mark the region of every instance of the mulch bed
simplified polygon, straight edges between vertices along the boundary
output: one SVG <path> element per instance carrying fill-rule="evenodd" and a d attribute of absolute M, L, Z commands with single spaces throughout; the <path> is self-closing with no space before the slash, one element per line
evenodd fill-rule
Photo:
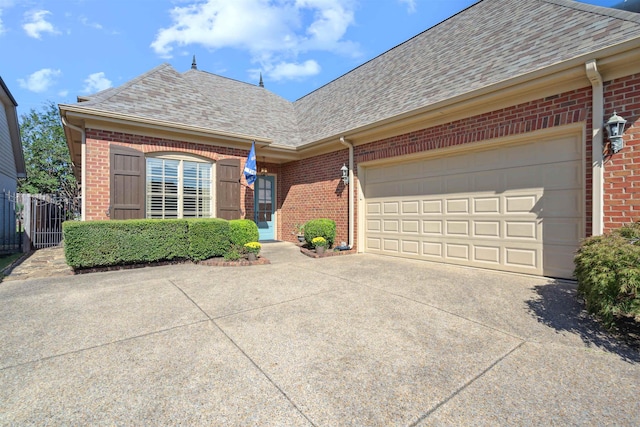
<path fill-rule="evenodd" d="M 229 267 L 260 265 L 270 264 L 270 261 L 266 258 L 260 257 L 255 261 L 249 261 L 246 259 L 237 260 L 237 261 L 226 260 L 222 257 L 217 257 L 197 262 L 193 262 L 188 260 L 181 260 L 165 261 L 146 263 L 100 267 L 87 268 L 77 269 L 73 270 L 73 274 L 80 274 L 122 270 L 171 265 L 184 264 L 193 264 L 210 266 Z"/>

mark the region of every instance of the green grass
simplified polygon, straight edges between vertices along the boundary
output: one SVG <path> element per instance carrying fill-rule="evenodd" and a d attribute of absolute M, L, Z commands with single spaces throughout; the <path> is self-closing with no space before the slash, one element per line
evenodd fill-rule
<path fill-rule="evenodd" d="M 1 273 L 4 269 L 10 265 L 21 256 L 22 256 L 22 253 L 16 253 L 14 254 L 0 255 L 0 276 L 2 275 Z"/>

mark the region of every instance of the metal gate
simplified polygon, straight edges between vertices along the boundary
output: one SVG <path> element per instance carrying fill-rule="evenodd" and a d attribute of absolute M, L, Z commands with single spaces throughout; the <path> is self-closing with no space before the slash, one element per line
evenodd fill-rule
<path fill-rule="evenodd" d="M 21 194 L 23 203 L 25 207 L 24 217 L 25 231 L 28 239 L 30 239 L 31 247 L 35 249 L 57 246 L 62 240 L 62 223 L 67 220 L 75 220 L 80 218 L 80 198 L 69 198 L 48 194 Z"/>
<path fill-rule="evenodd" d="M 3 191 L 0 195 L 0 253 L 10 253 L 22 251 L 22 238 L 23 234 L 22 217 L 22 205 L 17 202 L 17 194 Z"/>

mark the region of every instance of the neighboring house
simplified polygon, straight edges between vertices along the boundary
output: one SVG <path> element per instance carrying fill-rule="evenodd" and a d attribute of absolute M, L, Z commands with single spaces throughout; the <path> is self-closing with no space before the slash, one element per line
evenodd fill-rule
<path fill-rule="evenodd" d="M 640 216 L 640 14 L 563 0 L 483 0 L 296 101 L 290 103 L 265 89 L 194 69 L 181 73 L 164 64 L 125 84 L 60 107 L 70 150 L 82 186 L 84 219 L 209 216 L 254 218 L 259 224 L 262 238 L 295 241 L 294 226 L 311 218 L 326 217 L 337 220 L 337 242 L 346 241 L 359 251 L 557 277 L 572 277 L 573 256 L 581 238 L 613 229 Z M 627 120 L 624 150 L 610 156 L 602 125 L 615 111 Z M 256 143 L 259 178 L 251 189 L 240 175 L 253 139 Z M 343 164 L 350 168 L 348 186 L 340 178 Z"/>
<path fill-rule="evenodd" d="M 21 141 L 16 107 L 18 105 L 0 76 L 0 191 L 15 193 L 17 188 L 17 179 L 26 177 L 26 171 Z"/>

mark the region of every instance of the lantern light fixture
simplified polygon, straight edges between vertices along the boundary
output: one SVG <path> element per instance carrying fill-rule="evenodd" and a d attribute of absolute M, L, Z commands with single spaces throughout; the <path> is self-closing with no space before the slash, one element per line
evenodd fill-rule
<path fill-rule="evenodd" d="M 605 127 L 609 137 L 609 140 L 611 144 L 610 148 L 610 152 L 613 154 L 617 153 L 624 147 L 623 136 L 625 125 L 628 122 L 620 116 L 618 116 L 615 110 L 613 114 L 605 124 Z"/>
<path fill-rule="evenodd" d="M 341 177 L 344 184 L 347 185 L 349 184 L 349 170 L 345 163 L 341 168 L 341 172 L 342 176 Z"/>

